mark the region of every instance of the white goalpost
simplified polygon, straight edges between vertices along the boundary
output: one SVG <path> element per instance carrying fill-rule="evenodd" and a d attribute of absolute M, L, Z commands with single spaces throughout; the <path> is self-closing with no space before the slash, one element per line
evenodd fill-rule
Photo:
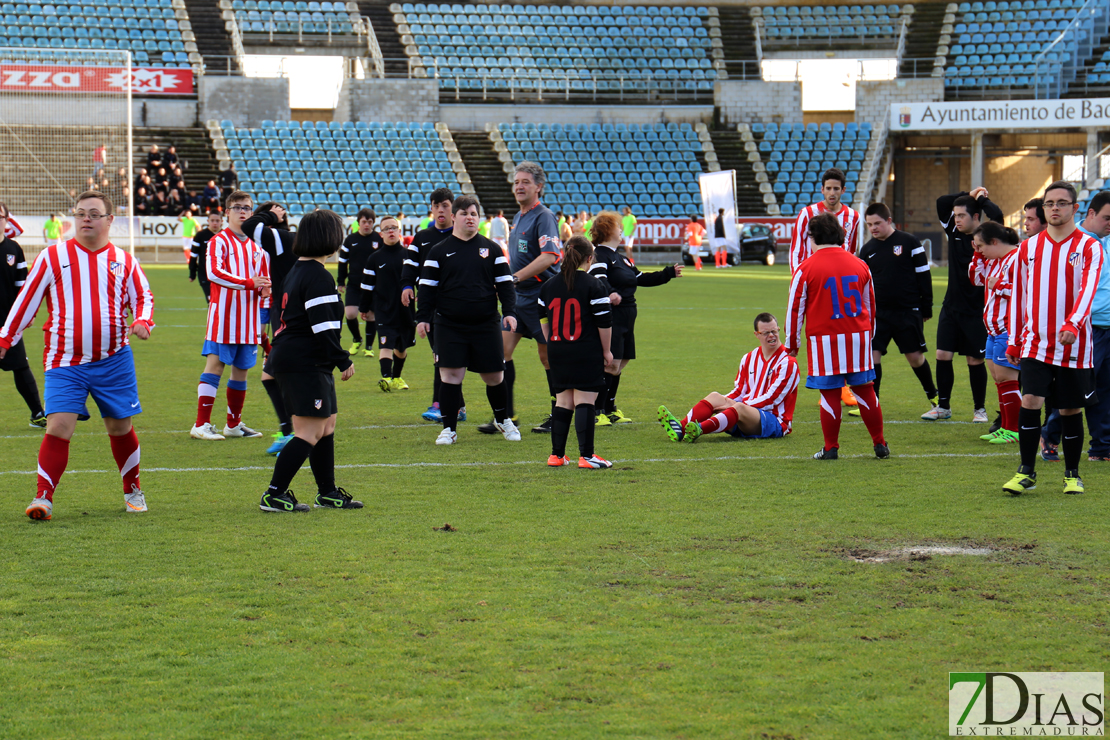
<path fill-rule="evenodd" d="M 46 226 L 51 215 L 61 220 L 59 239 L 71 238 L 75 232 L 71 214 L 76 195 L 93 187 L 106 193 L 114 201 L 116 217 L 112 232 L 113 242 L 134 252 L 135 224 L 131 207 L 133 183 L 132 103 L 134 80 L 131 52 L 121 50 L 9 47 L 0 47 L 0 201 L 5 202 L 25 233 L 18 238 L 29 256 L 44 246 L 56 225 Z"/>

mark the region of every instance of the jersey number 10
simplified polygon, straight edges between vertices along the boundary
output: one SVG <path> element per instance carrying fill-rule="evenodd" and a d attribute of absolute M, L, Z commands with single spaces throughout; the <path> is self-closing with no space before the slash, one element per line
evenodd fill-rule
<path fill-rule="evenodd" d="M 581 306 L 578 300 L 574 298 L 568 299 L 564 304 L 562 298 L 556 298 L 549 304 L 552 317 L 551 328 L 551 341 L 575 341 L 582 336 L 582 317 Z"/>
<path fill-rule="evenodd" d="M 859 316 L 862 310 L 862 297 L 856 285 L 860 280 L 856 274 L 838 277 L 829 277 L 822 286 L 829 291 L 833 309 L 832 319 L 838 319 Z"/>

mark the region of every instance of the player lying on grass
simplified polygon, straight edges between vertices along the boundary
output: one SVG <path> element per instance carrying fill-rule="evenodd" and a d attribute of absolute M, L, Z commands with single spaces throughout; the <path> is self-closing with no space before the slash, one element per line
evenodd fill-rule
<path fill-rule="evenodd" d="M 969 275 L 974 285 L 985 287 L 983 319 L 988 334 L 985 352 L 989 370 L 996 384 L 1001 412 L 1000 428 L 992 433 L 981 435 L 980 439 L 997 445 L 1018 442 L 1017 424 L 1021 401 L 1019 382 L 1019 367 L 1007 358 L 1009 301 L 1013 285 L 1013 271 L 1020 240 L 1014 230 L 992 221 L 981 223 L 973 234 L 973 246 L 975 253 L 969 267 Z"/>
<path fill-rule="evenodd" d="M 748 438 L 780 438 L 790 433 L 800 375 L 795 358 L 790 356 L 781 342 L 777 321 L 771 313 L 760 313 L 753 322 L 754 333 L 759 339 L 760 345 L 745 355 L 740 362 L 733 390 L 726 395 L 711 393 L 698 403 L 679 421 L 664 405 L 659 407 L 659 420 L 670 440 L 695 442 L 702 434 L 725 432 L 735 437 Z"/>
<path fill-rule="evenodd" d="M 67 466 L 71 439 L 78 420 L 88 420 L 87 398 L 91 394 L 100 411 L 123 482 L 126 512 L 146 512 L 147 507 L 139 479 L 140 446 L 130 418 L 141 413 L 135 369 L 128 336 L 148 339 L 152 328 L 153 299 L 146 278 L 136 259 L 110 242 L 113 205 L 110 198 L 93 190 L 79 195 L 74 212 L 76 237 L 45 248 L 37 257 L 0 333 L 0 361 L 19 340 L 44 300 L 47 308 L 44 361 L 47 425 L 38 456 L 37 495 L 25 511 L 32 520 L 49 520 L 52 516 L 53 495 Z M 73 296 L 84 294 L 85 300 L 73 300 Z"/>
<path fill-rule="evenodd" d="M 338 415 L 333 370 L 340 369 L 344 382 L 353 376 L 355 369 L 349 355 L 340 344 L 341 321 L 343 310 L 334 279 L 324 265 L 326 259 L 337 251 L 343 239 L 344 228 L 341 217 L 329 210 L 319 210 L 308 214 L 301 220 L 292 251 L 298 258 L 283 283 L 281 295 L 277 297 L 280 319 L 268 365 L 273 372 L 292 420 L 294 436 L 278 454 L 270 484 L 260 501 L 262 512 L 286 513 L 309 510 L 308 504 L 299 503 L 288 487 L 307 458 L 319 491 L 314 502 L 317 508 L 359 509 L 364 505 L 334 483 L 334 432 Z"/>
<path fill-rule="evenodd" d="M 547 343 L 552 388 L 556 395 L 556 406 L 552 415 L 552 452 L 547 464 L 552 467 L 569 465 L 570 461 L 565 454 L 570 425 L 573 418 L 579 444 L 578 468 L 605 469 L 612 467 L 612 463 L 594 453 L 596 402 L 598 393 L 606 388 L 605 368 L 613 359 L 610 349 L 612 316 L 609 296 L 601 282 L 585 272 L 593 260 L 594 248 L 587 238 L 571 237 L 565 245 L 561 273 L 548 279 L 541 288 L 538 300 L 541 313 L 541 326 Z"/>

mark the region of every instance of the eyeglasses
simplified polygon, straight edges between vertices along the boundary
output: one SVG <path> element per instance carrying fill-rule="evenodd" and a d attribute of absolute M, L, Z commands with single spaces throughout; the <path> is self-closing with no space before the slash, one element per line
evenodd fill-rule
<path fill-rule="evenodd" d="M 73 215 L 76 220 L 85 220 L 87 219 L 95 222 L 108 217 L 109 214 L 103 214 L 96 212 L 75 212 Z"/>
<path fill-rule="evenodd" d="M 1043 203 L 1044 209 L 1049 210 L 1058 208 L 1063 209 L 1075 204 L 1075 201 L 1048 201 Z"/>
<path fill-rule="evenodd" d="M 386 232 L 392 231 L 396 231 L 400 230 L 400 227 L 396 226 L 391 226 L 389 227 L 383 227 L 382 226 L 381 231 Z"/>
<path fill-rule="evenodd" d="M 242 213 L 250 213 L 255 209 L 251 206 L 231 206 L 228 210 L 241 212 Z"/>
<path fill-rule="evenodd" d="M 780 334 L 780 330 L 776 329 L 777 330 L 771 330 L 760 332 L 755 332 L 759 335 L 765 337 L 772 336 L 776 336 Z"/>

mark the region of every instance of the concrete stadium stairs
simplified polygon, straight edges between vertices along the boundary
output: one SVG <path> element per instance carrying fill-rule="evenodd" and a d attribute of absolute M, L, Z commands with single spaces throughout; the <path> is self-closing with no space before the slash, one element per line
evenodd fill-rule
<path fill-rule="evenodd" d="M 369 18 L 373 27 L 384 61 L 385 72 L 387 77 L 402 77 L 407 76 L 408 72 L 407 56 L 391 12 L 387 3 L 383 2 L 372 2 L 368 0 L 361 0 L 358 4 L 360 14 Z"/>
<path fill-rule="evenodd" d="M 193 33 L 196 39 L 197 48 L 204 61 L 209 74 L 226 74 L 229 69 L 234 73 L 238 72 L 239 68 L 234 56 L 230 35 L 227 30 L 216 0 L 184 0 Z"/>
<path fill-rule="evenodd" d="M 487 133 L 483 131 L 477 132 L 463 132 L 451 131 L 455 144 L 462 158 L 484 212 L 496 214 L 497 210 L 504 210 L 507 219 L 511 219 L 518 208 L 502 164 Z"/>
<path fill-rule="evenodd" d="M 726 6 L 718 8 L 721 37 L 724 53 L 724 69 L 730 80 L 761 80 L 761 72 L 756 61 L 755 38 L 749 6 Z"/>
<path fill-rule="evenodd" d="M 902 60 L 898 73 L 898 77 L 909 78 L 931 77 L 934 65 L 932 61 L 936 58 L 939 41 L 948 2 L 916 2 Z"/>
<path fill-rule="evenodd" d="M 748 159 L 746 144 L 741 135 L 735 128 L 710 130 L 710 134 L 721 170 L 736 170 L 736 179 L 737 215 L 744 216 L 766 216 L 767 210 L 752 163 Z"/>
<path fill-rule="evenodd" d="M 171 144 L 176 147 L 178 158 L 184 163 L 183 168 L 187 188 L 202 191 L 209 179 L 218 179 L 219 172 L 215 152 L 206 131 L 202 128 L 136 128 L 133 133 L 132 161 L 135 174 L 141 168 L 146 166 L 146 156 L 152 144 L 157 144 L 163 152 Z"/>

